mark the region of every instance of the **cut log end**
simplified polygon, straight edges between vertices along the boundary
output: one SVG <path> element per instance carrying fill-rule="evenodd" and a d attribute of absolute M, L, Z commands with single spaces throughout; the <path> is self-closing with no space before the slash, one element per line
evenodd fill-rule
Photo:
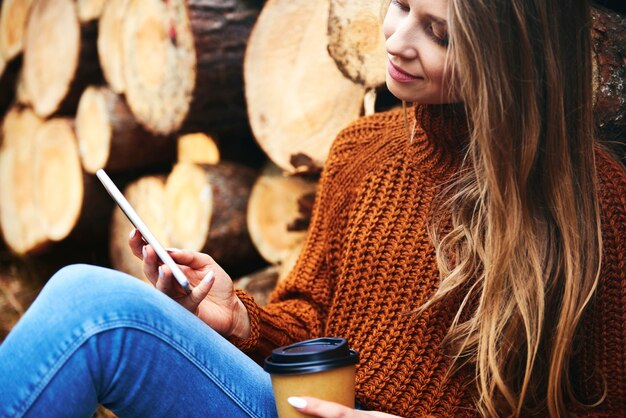
<path fill-rule="evenodd" d="M 244 71 L 246 96 L 250 121 L 257 142 L 273 162 L 287 172 L 294 173 L 298 169 L 291 164 L 292 155 L 304 155 L 312 161 L 312 166 L 323 166 L 331 144 L 339 131 L 360 115 L 365 89 L 345 77 L 339 70 L 327 51 L 328 2 L 313 2 L 305 0 L 283 0 L 266 3 L 250 37 L 246 52 Z"/>
<path fill-rule="evenodd" d="M 268 303 L 269 297 L 274 289 L 279 278 L 280 266 L 274 265 L 270 265 L 258 271 L 251 273 L 236 280 L 234 284 L 237 288 L 244 290 L 252 295 L 256 303 L 260 306 L 264 306 Z"/>
<path fill-rule="evenodd" d="M 177 147 L 178 162 L 187 162 L 197 164 L 217 164 L 220 160 L 220 153 L 214 138 L 202 133 L 185 134 L 178 138 Z"/>
<path fill-rule="evenodd" d="M 81 22 L 86 22 L 98 19 L 101 15 L 104 7 L 107 0 L 77 0 L 77 13 L 78 17 Z"/>
<path fill-rule="evenodd" d="M 348 1 L 332 0 L 328 22 L 329 52 L 344 75 L 354 81 L 368 88 L 374 88 L 385 83 L 387 54 L 385 48 L 385 40 L 382 32 L 381 17 L 382 1 Z"/>
<path fill-rule="evenodd" d="M 124 77 L 126 81 L 126 94 L 129 105 L 136 116 L 149 130 L 159 134 L 168 134 L 179 128 L 188 112 L 196 80 L 196 58 L 193 37 L 184 1 L 180 0 L 164 2 L 160 0 L 141 1 L 131 0 L 126 11 L 123 28 Z"/>
<path fill-rule="evenodd" d="M 281 263 L 304 239 L 306 231 L 289 231 L 289 225 L 300 217 L 299 202 L 300 198 L 313 192 L 316 187 L 316 183 L 296 177 L 284 175 L 280 169 L 273 165 L 269 165 L 263 171 L 255 183 L 248 203 L 247 218 L 248 229 L 253 243 L 265 260 L 271 263 Z"/>
<path fill-rule="evenodd" d="M 174 247 L 185 248 L 198 251 L 203 249 L 206 242 L 207 242 L 213 208 L 213 194 L 205 172 L 201 167 L 188 163 L 178 163 L 168 177 L 165 189 L 165 202 L 168 222 L 167 233 Z"/>
<path fill-rule="evenodd" d="M 48 121 L 38 129 L 35 139 L 35 153 L 33 158 L 34 168 L 34 191 L 42 225 L 47 236 L 54 241 L 61 241 L 71 233 L 78 220 L 83 202 L 83 177 L 76 140 L 71 122 L 66 119 L 53 119 Z"/>
<path fill-rule="evenodd" d="M 76 119 L 76 131 L 82 163 L 86 171 L 93 173 L 99 169 L 104 167 L 109 158 L 109 154 L 112 131 L 107 110 L 105 98 L 103 96 L 102 89 L 95 87 L 89 87 L 83 94 L 79 103 Z"/>
<path fill-rule="evenodd" d="M 104 77 L 113 91 L 119 94 L 123 93 L 125 89 L 125 84 L 123 70 L 122 27 L 124 17 L 129 0 L 108 0 L 99 21 L 98 36 L 97 44 L 99 57 Z"/>
<path fill-rule="evenodd" d="M 35 136 L 43 121 L 29 109 L 13 107 L 5 116 L 2 127 L 2 146 L 0 150 L 0 178 L 4 179 L 0 183 L 0 219 L 1 229 L 7 246 L 15 253 L 23 255 L 36 251 L 42 246 L 46 238 L 43 229 L 40 225 L 32 184 L 33 179 L 32 158 L 35 151 Z"/>
<path fill-rule="evenodd" d="M 33 0 L 3 0 L 0 12 L 0 53 L 8 62 L 22 52 L 24 43 L 24 34 L 26 26 L 26 22 L 30 11 Z"/>
<path fill-rule="evenodd" d="M 113 172 L 120 172 L 144 168 L 156 169 L 160 170 L 170 166 L 174 162 L 176 155 L 176 143 L 173 137 L 158 137 L 145 130 L 136 120 L 122 97 L 106 87 L 97 87 L 91 86 L 84 91 L 81 98 L 77 115 L 77 133 L 83 166 L 88 173 L 95 173 L 98 169 L 103 168 Z"/>
<path fill-rule="evenodd" d="M 80 27 L 75 10 L 75 6 L 72 0 L 50 0 L 36 2 L 33 6 L 27 25 L 25 39 L 24 69 L 24 81 L 28 96 L 32 102 L 35 112 L 41 116 L 48 116 L 55 112 L 67 94 L 77 68 L 80 49 Z"/>

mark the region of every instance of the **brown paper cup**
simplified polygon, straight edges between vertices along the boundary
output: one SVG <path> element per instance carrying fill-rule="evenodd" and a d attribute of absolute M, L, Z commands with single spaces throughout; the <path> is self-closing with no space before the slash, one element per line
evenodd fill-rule
<path fill-rule="evenodd" d="M 287 399 L 292 396 L 310 396 L 337 403 L 354 408 L 355 390 L 355 373 L 358 360 L 358 353 L 349 349 L 345 339 L 328 337 L 309 340 L 275 349 L 265 362 L 265 368 L 271 375 L 276 404 L 279 418 L 298 418 L 306 416 L 287 403 Z"/>

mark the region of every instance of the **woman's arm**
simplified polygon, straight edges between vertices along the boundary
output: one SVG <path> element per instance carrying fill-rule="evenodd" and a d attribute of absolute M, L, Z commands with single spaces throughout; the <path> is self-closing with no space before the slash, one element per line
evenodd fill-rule
<path fill-rule="evenodd" d="M 377 115 L 359 120 L 340 133 L 332 147 L 319 183 L 312 217 L 304 247 L 295 266 L 287 278 L 277 286 L 267 306 L 260 309 L 244 291 L 237 290 L 250 316 L 251 332 L 249 339 L 231 339 L 241 349 L 256 349 L 259 356 L 266 356 L 276 347 L 319 336 L 323 333 L 326 317 L 334 292 L 342 250 L 345 240 L 345 229 L 354 195 L 362 180 L 356 173 L 362 164 L 360 158 L 367 158 L 365 150 L 370 144 L 380 146 L 387 121 Z"/>

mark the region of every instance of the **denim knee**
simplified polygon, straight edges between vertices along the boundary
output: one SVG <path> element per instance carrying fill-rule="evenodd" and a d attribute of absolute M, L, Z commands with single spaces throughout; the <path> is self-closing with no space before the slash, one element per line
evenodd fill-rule
<path fill-rule="evenodd" d="M 99 266 L 83 264 L 65 266 L 52 276 L 40 294 L 38 303 L 53 304 L 59 309 L 68 309 L 70 315 L 78 313 L 85 315 L 94 310 L 99 311 L 104 309 L 110 311 L 122 309 L 128 311 L 143 305 L 146 298 L 155 297 L 153 288 L 145 282 L 121 272 Z"/>
<path fill-rule="evenodd" d="M 63 290 L 67 291 L 73 288 L 81 287 L 87 284 L 90 286 L 105 286 L 110 283 L 102 281 L 103 278 L 108 278 L 123 274 L 117 271 L 98 266 L 86 264 L 74 264 L 63 267 L 52 276 L 46 286 L 54 288 L 61 287 L 59 290 Z"/>

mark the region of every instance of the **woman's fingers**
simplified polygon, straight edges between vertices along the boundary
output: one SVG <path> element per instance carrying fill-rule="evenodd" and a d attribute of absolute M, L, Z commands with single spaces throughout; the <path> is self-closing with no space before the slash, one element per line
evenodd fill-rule
<path fill-rule="evenodd" d="M 156 285 L 158 278 L 158 268 L 161 263 L 158 257 L 155 252 L 151 246 L 146 244 L 147 245 L 143 245 L 141 250 L 143 263 L 143 271 L 145 275 L 152 284 Z"/>
<path fill-rule="evenodd" d="M 196 313 L 198 307 L 202 301 L 206 298 L 212 287 L 215 281 L 215 274 L 211 269 L 207 274 L 196 287 L 193 288 L 191 293 L 187 298 L 185 302 L 185 307 L 191 311 Z"/>
<path fill-rule="evenodd" d="M 142 247 L 146 244 L 141 234 L 136 228 L 131 230 L 129 237 L 129 245 L 133 254 L 139 259 L 143 259 L 142 252 Z"/>
<path fill-rule="evenodd" d="M 175 299 L 184 307 L 193 313 L 197 313 L 198 306 L 206 298 L 212 287 L 215 280 L 214 272 L 210 271 L 192 290 L 192 292 L 187 296 L 174 279 L 170 269 L 167 266 L 163 265 L 158 268 L 158 279 L 155 286 L 161 292 Z"/>
<path fill-rule="evenodd" d="M 287 400 L 292 406 L 305 414 L 325 418 L 349 418 L 358 417 L 355 410 L 333 402 L 323 401 L 315 398 L 305 397 L 291 397 Z"/>
<path fill-rule="evenodd" d="M 155 284 L 155 286 L 158 290 L 167 295 L 172 295 L 172 291 L 174 290 L 173 278 L 171 273 L 168 267 L 162 264 L 158 269 L 158 278 Z"/>
<path fill-rule="evenodd" d="M 208 255 L 203 253 L 187 250 L 182 250 L 174 248 L 169 248 L 168 252 L 175 262 L 180 265 L 184 265 L 189 267 L 195 270 L 201 270 L 205 268 L 208 264 L 215 265 L 215 261 Z"/>
<path fill-rule="evenodd" d="M 324 418 L 369 418 L 373 417 L 388 418 L 398 418 L 396 416 L 380 412 L 370 411 L 360 411 L 332 402 L 324 401 L 316 398 L 308 397 L 288 397 L 288 403 L 301 412 L 308 415 Z"/>

